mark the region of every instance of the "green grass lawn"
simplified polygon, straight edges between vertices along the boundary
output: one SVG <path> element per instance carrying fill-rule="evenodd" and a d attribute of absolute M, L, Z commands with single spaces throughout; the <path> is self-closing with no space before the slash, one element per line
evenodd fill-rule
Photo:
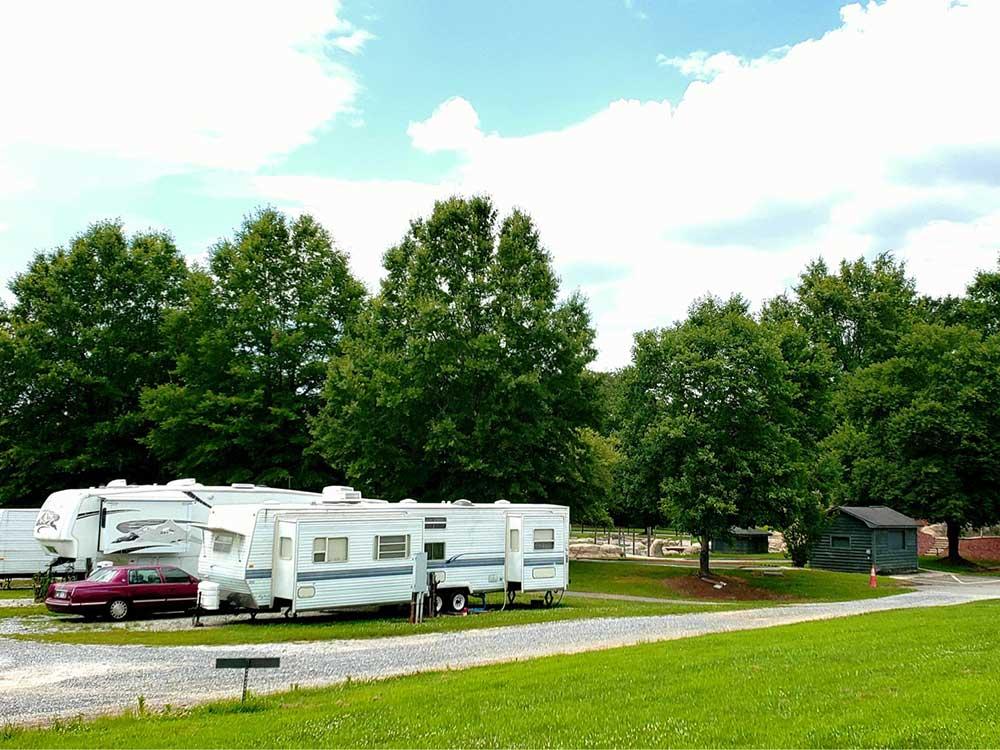
<path fill-rule="evenodd" d="M 33 590 L 30 588 L 15 588 L 11 589 L 0 589 L 0 599 L 7 599 L 30 598 L 33 596 Z"/>
<path fill-rule="evenodd" d="M 1000 673 L 1000 602 L 986 602 L 956 607 L 891 612 L 572 655 L 260 697 L 244 706 L 229 701 L 196 708 L 65 723 L 45 730 L 6 730 L 0 733 L 0 747 L 790 747 L 1000 747 L 1000 696 L 996 675 Z"/>
<path fill-rule="evenodd" d="M 767 575 L 761 572 L 726 569 L 718 572 L 720 576 L 737 579 L 745 585 L 739 592 L 730 592 L 748 601 L 759 600 L 762 604 L 771 601 L 836 601 L 884 596 L 908 591 L 898 582 L 886 577 L 880 577 L 878 589 L 869 588 L 867 575 L 804 569 L 783 569 L 780 575 Z M 632 562 L 620 562 L 572 561 L 571 566 L 571 590 L 665 598 L 688 599 L 698 595 L 698 589 L 692 590 L 690 579 L 697 578 L 696 571 L 682 567 Z M 724 597 L 731 593 L 724 590 L 716 594 L 712 591 L 705 591 L 702 595 Z M 701 587 L 710 590 L 710 586 Z"/>
<path fill-rule="evenodd" d="M 50 614 L 45 605 L 29 605 L 27 606 L 0 606 L 0 619 L 15 617 L 22 617 L 40 615 L 46 615 Z"/>
<path fill-rule="evenodd" d="M 492 608 L 485 613 L 459 617 L 442 617 L 430 619 L 419 625 L 408 624 L 405 610 L 395 609 L 379 612 L 348 612 L 289 620 L 244 620 L 218 627 L 190 628 L 182 630 L 145 630 L 141 623 L 112 629 L 100 623 L 81 629 L 72 624 L 78 620 L 65 620 L 67 627 L 65 631 L 15 636 L 22 639 L 88 644 L 172 646 L 185 645 L 221 645 L 383 637 L 486 628 L 539 622 L 601 617 L 683 614 L 707 609 L 718 610 L 718 606 L 640 603 L 605 600 L 565 598 L 560 605 L 549 609 L 531 607 L 527 602 L 517 602 L 514 607 L 499 612 L 501 597 L 497 595 L 488 599 Z"/>
<path fill-rule="evenodd" d="M 1000 576 L 1000 561 L 968 561 L 958 564 L 952 563 L 946 558 L 924 557 L 919 558 L 919 566 L 924 569 L 966 575 L 987 575 Z"/>

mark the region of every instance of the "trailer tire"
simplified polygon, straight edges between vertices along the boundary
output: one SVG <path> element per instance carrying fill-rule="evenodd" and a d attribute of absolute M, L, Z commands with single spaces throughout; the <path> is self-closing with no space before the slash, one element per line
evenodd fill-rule
<path fill-rule="evenodd" d="M 108 605 L 107 612 L 110 619 L 116 621 L 123 621 L 127 619 L 130 613 L 130 606 L 128 601 L 124 599 L 114 599 Z"/>
<path fill-rule="evenodd" d="M 467 608 L 468 602 L 468 598 L 467 593 L 463 590 L 456 590 L 448 593 L 447 603 L 450 611 L 455 612 L 460 612 Z"/>
<path fill-rule="evenodd" d="M 434 601 L 434 611 L 436 615 L 442 612 L 444 608 L 444 600 L 441 594 L 435 594 Z"/>

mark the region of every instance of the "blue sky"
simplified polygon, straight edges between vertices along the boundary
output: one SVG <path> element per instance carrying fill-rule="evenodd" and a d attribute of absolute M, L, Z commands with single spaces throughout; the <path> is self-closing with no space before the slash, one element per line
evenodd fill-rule
<path fill-rule="evenodd" d="M 756 302 L 785 288 L 810 257 L 841 258 L 895 249 L 928 293 L 959 292 L 976 268 L 994 264 L 1000 241 L 999 121 L 989 72 L 1000 66 L 988 29 L 997 27 L 999 3 L 982 0 L 890 0 L 853 5 L 823 0 L 706 0 L 502 3 L 318 1 L 279 6 L 262 2 L 145 4 L 5 5 L 0 11 L 0 65 L 17 73 L 0 80 L 0 96 L 11 105 L 0 127 L 0 278 L 22 271 L 34 251 L 54 247 L 99 218 L 120 216 L 130 229 L 167 228 L 184 252 L 196 258 L 258 204 L 314 213 L 334 233 L 369 286 L 377 285 L 380 255 L 434 199 L 453 193 L 489 192 L 503 212 L 519 205 L 535 217 L 567 290 L 578 287 L 589 297 L 598 333 L 599 367 L 616 367 L 627 361 L 632 332 L 675 320 L 698 294 L 741 292 Z"/>

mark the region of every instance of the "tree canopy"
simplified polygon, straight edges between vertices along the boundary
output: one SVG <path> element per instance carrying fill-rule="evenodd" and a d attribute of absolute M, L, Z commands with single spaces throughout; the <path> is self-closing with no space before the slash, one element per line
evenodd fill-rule
<path fill-rule="evenodd" d="M 253 482 L 313 489 L 331 481 L 331 472 L 310 450 L 309 420 L 316 412 L 329 358 L 339 352 L 341 339 L 361 309 L 365 289 L 349 272 L 346 255 L 335 247 L 329 233 L 307 214 L 293 221 L 271 208 L 250 215 L 232 239 L 219 242 L 211 253 L 207 270 L 193 272 L 187 285 L 187 302 L 166 321 L 165 329 L 177 358 L 169 382 L 147 391 L 142 399 L 144 414 L 151 426 L 143 441 L 173 474 L 190 475 L 209 482 Z"/>
<path fill-rule="evenodd" d="M 584 300 L 574 294 L 559 302 L 557 279 L 531 218 L 517 210 L 500 221 L 490 200 L 484 197 L 440 201 L 428 218 L 414 221 L 405 238 L 385 254 L 386 275 L 377 294 L 331 364 L 322 410 L 313 427 L 318 449 L 331 465 L 344 471 L 351 482 L 390 497 L 501 499 L 562 502 L 578 507 L 580 487 L 592 481 L 592 453 L 581 430 L 595 421 L 594 381 L 584 370 L 594 356 L 593 333 Z"/>
<path fill-rule="evenodd" d="M 0 314 L 0 474 L 0 496 L 9 502 L 40 503 L 52 489 L 100 484 L 116 477 L 157 477 L 158 464 L 138 442 L 145 430 L 138 402 L 143 389 L 162 383 L 173 366 L 173 355 L 163 333 L 163 322 L 181 302 L 187 269 L 169 234 L 149 232 L 126 236 L 120 222 L 95 224 L 64 248 L 37 254 L 27 270 L 12 281 L 13 304 Z"/>

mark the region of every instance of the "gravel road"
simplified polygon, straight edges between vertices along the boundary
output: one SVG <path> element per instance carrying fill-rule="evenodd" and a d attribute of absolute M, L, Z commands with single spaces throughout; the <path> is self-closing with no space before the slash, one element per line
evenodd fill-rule
<path fill-rule="evenodd" d="M 665 616 L 579 620 L 392 638 L 218 647 L 190 647 L 92 646 L 23 641 L 0 637 L 0 717 L 11 723 L 34 723 L 55 717 L 121 710 L 136 705 L 137 696 L 144 696 L 148 706 L 181 705 L 239 694 L 242 672 L 214 669 L 214 658 L 221 656 L 280 656 L 283 662 L 280 670 L 260 670 L 251 675 L 251 689 L 260 692 L 283 690 L 294 684 L 305 686 L 337 683 L 349 678 L 368 679 L 450 667 L 460 667 L 689 637 L 710 633 L 763 628 L 785 624 L 897 609 L 952 605 L 1000 597 L 1000 580 L 969 586 L 943 580 L 910 593 L 871 600 Z"/>

